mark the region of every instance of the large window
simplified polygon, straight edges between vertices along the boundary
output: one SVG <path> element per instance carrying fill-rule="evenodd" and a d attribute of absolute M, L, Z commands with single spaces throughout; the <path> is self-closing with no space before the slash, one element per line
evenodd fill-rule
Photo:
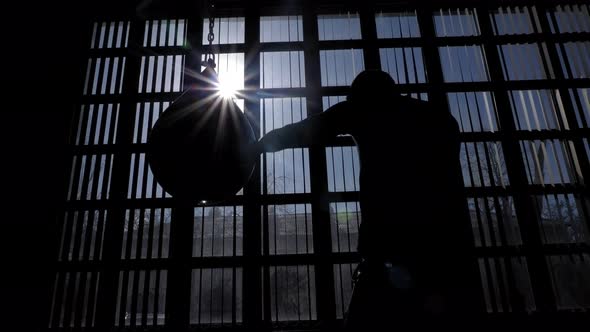
<path fill-rule="evenodd" d="M 156 329 L 167 325 L 197 328 L 259 326 L 274 328 L 313 328 L 318 321 L 343 319 L 352 293 L 352 274 L 360 259 L 356 251 L 362 214 L 359 204 L 360 155 L 349 136 L 338 136 L 324 146 L 302 146 L 261 156 L 249 185 L 225 202 L 196 202 L 186 205 L 165 192 L 154 178 L 146 160 L 146 141 L 153 124 L 187 85 L 207 51 L 214 52 L 223 94 L 232 97 L 250 120 L 257 136 L 317 114 L 344 99 L 355 76 L 366 68 L 380 68 L 393 76 L 403 93 L 423 100 L 442 101 L 458 122 L 461 133 L 460 161 L 473 238 L 473 264 L 479 268 L 483 311 L 499 315 L 551 307 L 561 310 L 589 310 L 590 201 L 587 195 L 590 115 L 589 5 L 576 3 L 551 6 L 507 6 L 500 0 L 476 8 L 412 3 L 401 6 L 334 6 L 331 1 L 306 2 L 314 8 L 293 7 L 252 9 L 247 2 L 219 2 L 212 47 L 208 43 L 209 22 L 206 12 L 179 12 L 159 17 L 130 17 L 87 22 L 86 66 L 82 72 L 77 111 L 71 123 L 69 166 L 56 256 L 57 264 L 47 326 L 51 329 L 91 327 Z"/>

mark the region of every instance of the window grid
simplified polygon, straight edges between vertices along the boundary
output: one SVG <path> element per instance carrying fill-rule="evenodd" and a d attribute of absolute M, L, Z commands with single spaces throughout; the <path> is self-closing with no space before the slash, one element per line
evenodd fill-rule
<path fill-rule="evenodd" d="M 587 138 L 578 146 L 574 139 L 550 139 L 547 132 L 556 131 L 567 138 L 573 127 L 589 129 L 588 88 L 573 84 L 573 79 L 588 77 L 587 59 L 583 57 L 588 41 L 565 42 L 550 45 L 532 40 L 528 42 L 494 44 L 502 68 L 490 68 L 483 47 L 478 44 L 440 46 L 439 51 L 444 76 L 443 89 L 465 82 L 458 92 L 456 87 L 447 94 L 448 105 L 464 134 L 489 134 L 493 136 L 466 136 L 462 146 L 468 166 L 462 170 L 471 187 L 481 187 L 486 197 L 467 197 L 476 245 L 483 247 L 522 246 L 517 210 L 522 209 L 510 196 L 495 195 L 512 184 L 503 154 L 504 140 L 512 140 L 520 149 L 529 187 L 543 186 L 533 200 L 537 207 L 544 244 L 569 243 L 574 251 L 576 243 L 588 243 L 588 203 L 567 185 L 584 186 L 584 159 L 590 152 Z M 136 27 L 134 22 L 120 21 L 92 22 L 88 44 L 94 53 L 89 57 L 81 89 L 83 99 L 72 127 L 72 144 L 78 147 L 72 155 L 65 214 L 58 258 L 71 265 L 56 274 L 49 326 L 55 328 L 94 326 L 94 312 L 100 303 L 89 305 L 100 291 L 99 273 L 84 271 L 76 262 L 101 260 L 103 231 L 109 232 L 108 222 L 131 215 L 155 215 L 153 211 L 170 209 L 153 206 L 149 199 L 175 200 L 160 189 L 151 176 L 141 147 L 158 116 L 171 102 L 170 96 L 161 99 L 158 94 L 182 92 L 186 54 L 133 56 L 123 51 L 132 41 L 150 49 L 184 46 L 194 22 L 201 21 L 186 19 L 150 19 Z M 440 41 L 450 37 L 489 37 L 481 28 L 482 16 L 486 16 L 494 35 L 530 35 L 539 33 L 545 21 L 553 34 L 575 34 L 588 31 L 588 5 L 566 4 L 553 7 L 496 7 L 485 14 L 471 8 L 438 9 L 432 10 L 435 38 Z M 362 37 L 363 15 L 335 15 L 316 16 L 318 33 L 314 38 L 335 43 L 327 49 L 320 49 L 317 60 L 319 83 L 326 87 L 345 87 L 365 65 L 361 44 L 353 44 Z M 164 324 L 167 280 L 166 269 L 126 269 L 120 272 L 115 322 L 119 326 L 147 326 Z M 310 265 L 267 265 L 269 281 L 275 291 L 262 296 L 262 301 L 270 301 L 271 315 L 263 318 L 273 322 L 317 320 L 315 274 L 319 272 Z M 504 257 L 494 254 L 479 258 L 487 312 L 511 312 L 519 305 L 528 310 L 536 310 L 526 259 L 519 256 Z M 261 115 L 265 101 L 277 98 L 306 98 L 306 92 L 294 90 L 310 86 L 305 77 L 307 61 L 313 61 L 300 47 L 287 45 L 279 51 L 260 51 L 260 89 L 282 89 L 278 95 L 261 99 Z M 194 273 L 222 273 L 220 284 L 233 284 L 232 296 L 217 310 L 191 304 L 190 324 L 241 324 L 241 268 L 229 262 L 218 268 L 193 269 L 193 285 L 196 281 Z M 410 41 L 407 46 L 380 46 L 382 67 L 401 83 L 432 83 L 427 80 L 428 62 L 422 60 L 422 48 Z M 415 11 L 394 12 L 377 10 L 370 18 L 375 19 L 379 41 L 419 38 L 424 35 Z M 290 14 L 259 20 L 261 42 L 300 42 L 306 40 L 303 16 Z M 584 299 L 569 296 L 562 275 L 588 267 L 585 255 L 571 267 L 561 267 L 564 256 L 547 256 L 559 308 L 588 308 Z M 328 193 L 358 192 L 354 149 L 347 147 L 329 147 L 326 151 L 326 162 L 352 159 L 353 172 L 344 167 L 342 186 L 335 174 L 326 176 Z M 225 17 L 218 22 L 216 34 L 218 44 L 244 44 L 248 18 Z M 354 258 L 346 263 L 333 265 L 336 317 L 342 319 L 349 294 L 349 277 L 341 273 L 354 265 Z M 490 70 L 502 70 L 507 87 L 514 80 L 538 80 L 536 87 L 488 92 L 470 88 L 470 84 L 491 81 Z M 511 107 L 508 114 L 517 131 L 530 132 L 526 139 L 502 138 L 501 114 L 496 103 L 496 93 L 506 94 Z M 310 195 L 304 199 L 325 193 L 294 189 L 283 191 L 273 204 L 258 204 L 268 220 L 269 207 L 286 206 L 300 194 Z M 124 202 L 138 201 L 147 206 L 140 208 L 127 206 L 119 216 L 112 213 L 111 187 L 122 189 Z M 156 100 L 136 100 L 131 108 L 120 102 L 127 92 L 133 90 Z M 343 24 L 352 25 L 343 36 L 329 36 L 320 26 Z M 117 144 L 135 143 L 124 167 L 120 167 Z M 293 169 L 305 169 L 303 178 L 325 171 L 309 160 Z M 521 67 L 522 71 L 507 69 L 530 58 L 510 54 L 531 54 L 537 67 Z M 131 175 L 129 183 L 112 183 L 114 174 L 124 168 Z M 354 244 L 347 239 L 331 249 L 334 253 L 354 251 Z M 140 288 L 159 290 L 158 301 L 141 298 Z M 249 67 L 242 57 L 238 89 L 243 89 Z M 157 223 L 151 219 L 142 225 L 148 237 L 156 235 Z M 564 90 L 546 82 L 558 76 L 561 71 L 566 79 Z M 335 225 L 351 223 L 348 213 L 334 213 Z M 295 255 L 313 253 L 299 250 L 300 243 L 313 243 L 313 234 L 309 233 L 298 242 Z M 266 36 L 266 25 L 273 24 L 276 17 L 280 27 L 276 35 Z M 291 275 L 307 280 L 294 289 L 280 290 L 293 284 Z M 286 291 L 286 299 L 299 300 L 298 306 L 290 307 L 278 298 Z M 347 208 L 356 205 L 354 201 L 335 201 L 329 205 Z M 401 49 L 406 61 L 384 60 Z M 335 150 L 351 149 L 349 158 L 333 157 Z M 97 201 L 104 201 L 106 210 L 89 207 Z M 287 63 L 292 69 L 276 77 L 277 67 L 283 69 Z M 303 119 L 313 106 L 305 104 L 301 109 Z M 556 51 L 558 64 L 549 58 L 553 47 Z M 345 71 L 328 70 L 340 62 Z M 137 78 L 134 83 L 125 76 L 135 71 Z M 219 61 L 234 54 L 224 51 L 218 57 Z M 322 91 L 322 97 L 333 98 L 335 93 Z M 514 288 L 523 297 L 515 303 Z M 313 205 L 305 203 L 292 206 L 304 206 L 311 212 Z M 227 238 L 236 239 L 240 226 Z M 551 188 L 559 188 L 560 194 L 549 194 Z M 141 237 L 127 234 L 132 243 Z M 414 63 L 407 65 L 408 50 Z M 552 211 L 549 207 L 556 204 L 563 208 Z M 494 164 L 499 171 L 485 171 Z M 223 292 L 216 295 L 217 301 L 226 296 Z M 566 108 L 567 100 L 571 100 L 572 109 Z M 333 235 L 332 242 L 343 239 Z M 307 294 L 294 295 L 299 289 Z M 206 258 L 195 255 L 196 261 Z"/>

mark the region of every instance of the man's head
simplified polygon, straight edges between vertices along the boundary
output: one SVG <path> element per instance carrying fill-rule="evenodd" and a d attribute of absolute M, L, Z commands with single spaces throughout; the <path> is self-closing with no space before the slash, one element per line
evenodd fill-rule
<path fill-rule="evenodd" d="M 397 88 L 397 84 L 389 74 L 380 70 L 366 70 L 357 75 L 357 76 L 353 81 L 351 85 L 351 90 L 346 100 L 357 102 L 368 103 L 379 100 L 383 98 L 391 98 L 399 95 Z"/>

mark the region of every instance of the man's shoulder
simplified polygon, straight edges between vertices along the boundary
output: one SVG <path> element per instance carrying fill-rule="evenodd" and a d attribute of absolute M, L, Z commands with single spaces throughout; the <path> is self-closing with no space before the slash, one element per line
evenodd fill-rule
<path fill-rule="evenodd" d="M 418 116 L 426 116 L 436 118 L 443 118 L 449 116 L 450 112 L 443 106 L 438 104 L 431 101 L 427 101 L 414 98 L 408 96 L 404 96 L 403 99 L 406 106 L 409 111 L 414 114 Z"/>
<path fill-rule="evenodd" d="M 445 106 L 431 101 L 426 101 L 404 96 L 404 100 L 409 113 L 425 126 L 432 125 L 438 128 L 445 127 L 456 127 L 457 125 L 456 120 Z"/>

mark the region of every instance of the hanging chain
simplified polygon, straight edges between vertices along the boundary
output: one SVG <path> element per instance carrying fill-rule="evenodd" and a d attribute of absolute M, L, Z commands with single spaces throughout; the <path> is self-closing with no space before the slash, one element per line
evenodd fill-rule
<path fill-rule="evenodd" d="M 215 7 L 214 2 L 211 0 L 208 6 L 209 26 L 209 30 L 207 38 L 209 45 L 209 49 L 206 55 L 206 65 L 212 68 L 216 68 L 215 59 L 215 55 L 213 49 L 213 42 L 215 38 L 214 30 L 215 24 L 215 17 L 214 13 Z"/>

